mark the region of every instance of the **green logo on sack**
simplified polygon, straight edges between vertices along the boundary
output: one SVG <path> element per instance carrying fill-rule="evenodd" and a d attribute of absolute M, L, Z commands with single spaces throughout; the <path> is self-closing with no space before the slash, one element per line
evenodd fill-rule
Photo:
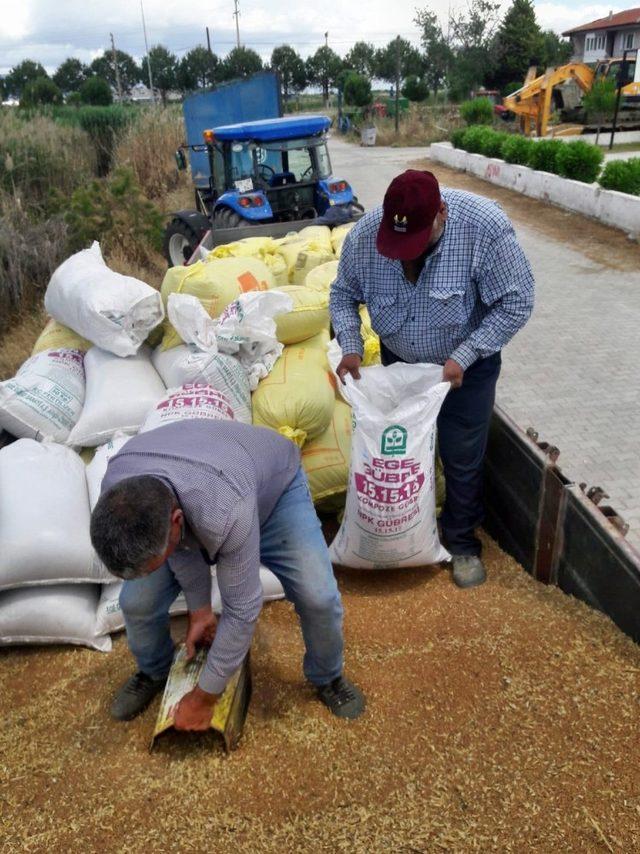
<path fill-rule="evenodd" d="M 392 425 L 384 430 L 382 434 L 381 447 L 381 455 L 393 456 L 406 454 L 407 444 L 407 430 L 403 427 L 399 425 Z"/>

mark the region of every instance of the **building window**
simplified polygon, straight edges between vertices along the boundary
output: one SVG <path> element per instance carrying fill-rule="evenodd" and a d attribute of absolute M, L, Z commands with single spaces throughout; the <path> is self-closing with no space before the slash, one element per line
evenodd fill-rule
<path fill-rule="evenodd" d="M 634 38 L 633 33 L 630 33 L 625 36 L 624 45 L 624 49 L 631 49 L 633 46 L 633 42 Z"/>

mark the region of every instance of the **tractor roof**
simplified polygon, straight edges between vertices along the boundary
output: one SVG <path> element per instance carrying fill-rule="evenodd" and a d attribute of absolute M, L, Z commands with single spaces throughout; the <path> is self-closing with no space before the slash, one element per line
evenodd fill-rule
<path fill-rule="evenodd" d="M 272 119 L 240 123 L 213 128 L 213 132 L 216 139 L 222 141 L 248 141 L 252 140 L 266 142 L 271 141 L 293 139 L 318 135 L 325 132 L 330 127 L 330 119 L 325 116 L 303 116 Z"/>

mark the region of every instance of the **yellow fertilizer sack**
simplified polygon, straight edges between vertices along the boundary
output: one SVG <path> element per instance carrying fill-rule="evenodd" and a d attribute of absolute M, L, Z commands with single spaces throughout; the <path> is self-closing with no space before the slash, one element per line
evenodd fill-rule
<path fill-rule="evenodd" d="M 329 316 L 329 299 L 327 294 L 297 285 L 289 285 L 277 289 L 291 298 L 294 306 L 292 311 L 276 316 L 276 334 L 278 341 L 286 345 L 298 343 L 316 335 L 322 330 L 328 330 L 330 321 Z"/>
<path fill-rule="evenodd" d="M 348 224 L 341 225 L 334 228 L 331 233 L 331 245 L 334 253 L 337 258 L 340 258 L 343 243 L 348 233 L 356 223 L 346 223 Z"/>
<path fill-rule="evenodd" d="M 172 267 L 167 271 L 161 287 L 161 295 L 166 308 L 169 295 L 173 293 L 180 293 L 196 296 L 212 319 L 218 317 L 227 306 L 241 294 L 251 291 L 262 291 L 272 288 L 274 284 L 273 277 L 267 266 L 260 259 L 249 257 L 226 257 L 205 262 L 201 261 L 189 266 Z M 161 347 L 165 350 L 179 345 L 183 341 L 166 319 L 163 326 L 164 334 Z"/>
<path fill-rule="evenodd" d="M 326 431 L 333 415 L 335 404 L 335 380 L 325 367 L 326 355 L 321 346 L 321 339 L 316 336 L 311 341 L 285 347 L 283 353 L 268 376 L 260 382 L 252 397 L 254 424 L 270 428 L 293 441 L 302 449 L 306 441 L 316 439 Z"/>
<path fill-rule="evenodd" d="M 331 248 L 319 242 L 299 240 L 279 244 L 279 252 L 285 260 L 287 267 L 289 284 L 303 285 L 308 273 L 315 268 L 330 261 L 335 260 Z"/>
<path fill-rule="evenodd" d="M 53 349 L 72 349 L 85 352 L 93 345 L 87 340 L 83 338 L 73 331 L 52 318 L 50 318 L 43 329 L 35 343 L 31 355 L 33 356 L 43 351 Z"/>
<path fill-rule="evenodd" d="M 348 483 L 351 443 L 352 419 L 350 406 L 342 400 L 337 400 L 330 425 L 320 437 L 307 443 L 302 452 L 302 464 L 307 476 L 312 497 L 315 504 L 322 502 L 327 510 L 338 505 L 334 500 L 330 508 L 327 499 L 340 497 L 343 506 Z"/>
<path fill-rule="evenodd" d="M 267 266 L 271 273 L 276 286 L 288 284 L 288 269 L 284 257 L 280 254 L 278 245 L 272 237 L 250 237 L 231 243 L 222 245 L 214 248 L 205 259 L 206 263 L 220 258 L 239 257 L 255 257 L 262 261 Z"/>
<path fill-rule="evenodd" d="M 327 293 L 329 293 L 332 285 L 336 278 L 339 262 L 334 260 L 313 268 L 307 275 L 304 283 L 306 288 Z"/>
<path fill-rule="evenodd" d="M 370 317 L 366 306 L 362 305 L 360 308 L 361 326 L 361 333 L 364 347 L 363 366 L 377 365 L 381 363 L 380 346 L 380 341 L 378 336 L 374 331 L 371 325 Z"/>
<path fill-rule="evenodd" d="M 313 242 L 323 247 L 329 251 L 332 251 L 331 234 L 331 229 L 327 226 L 319 226 L 308 226 L 302 229 L 297 235 L 299 239 Z"/>

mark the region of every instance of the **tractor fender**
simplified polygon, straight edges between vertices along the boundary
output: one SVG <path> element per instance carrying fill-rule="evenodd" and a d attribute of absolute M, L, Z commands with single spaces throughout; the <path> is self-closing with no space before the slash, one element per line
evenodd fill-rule
<path fill-rule="evenodd" d="M 210 228 L 212 223 L 208 217 L 196 210 L 190 209 L 172 212 L 172 217 L 185 223 L 197 236 L 199 241 Z"/>

